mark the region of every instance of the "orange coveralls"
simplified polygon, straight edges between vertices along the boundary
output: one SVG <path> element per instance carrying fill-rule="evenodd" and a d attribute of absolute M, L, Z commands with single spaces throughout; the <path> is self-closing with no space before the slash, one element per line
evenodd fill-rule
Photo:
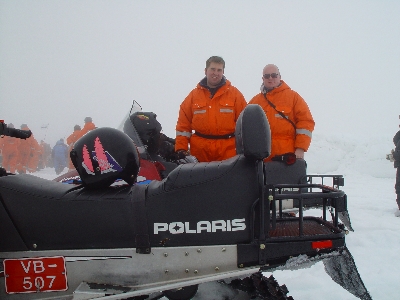
<path fill-rule="evenodd" d="M 311 113 L 307 104 L 301 96 L 290 88 L 282 79 L 281 85 L 273 89 L 266 94 L 267 98 L 275 105 L 277 110 L 282 112 L 286 118 L 290 120 L 296 125 L 296 129 L 289 121 L 284 119 L 267 101 L 262 93 L 259 93 L 250 100 L 249 104 L 259 104 L 263 109 L 266 115 L 270 125 L 271 135 L 271 155 L 264 161 L 270 161 L 272 157 L 290 152 L 294 152 L 297 147 L 307 151 L 311 143 L 312 133 L 315 124 Z"/>
<path fill-rule="evenodd" d="M 81 132 L 80 130 L 81 136 L 82 136 L 87 133 L 87 132 L 96 128 L 95 124 L 91 122 L 86 122 L 84 126 L 81 130 Z"/>
<path fill-rule="evenodd" d="M 83 134 L 82 134 L 81 130 L 76 130 L 70 135 L 69 135 L 66 141 L 67 141 L 68 149 L 68 153 L 72 150 L 75 143 Z M 75 168 L 69 156 L 68 157 L 68 166 L 69 170 L 71 170 L 75 169 Z"/>
<path fill-rule="evenodd" d="M 19 151 L 19 155 L 17 169 L 19 173 L 26 173 L 27 170 L 32 173 L 36 171 L 39 157 L 40 146 L 32 134 L 31 137 L 24 140 L 20 140 Z M 23 130 L 28 130 L 30 129 L 23 128 Z"/>
<path fill-rule="evenodd" d="M 2 155 L 3 159 L 2 164 L 3 168 L 12 173 L 15 173 L 17 167 L 18 155 L 18 148 L 20 141 L 19 139 L 13 137 L 5 136 L 4 137 L 0 139 L 0 144 L 2 144 Z"/>
<path fill-rule="evenodd" d="M 236 87 L 232 86 L 230 81 L 226 79 L 226 83 L 220 87 L 212 98 L 209 89 L 198 83 L 195 89 L 193 89 L 181 104 L 176 129 L 176 137 L 175 150 L 188 150 L 190 143 L 190 149 L 191 155 L 195 156 L 200 162 L 206 162 L 222 160 L 232 157 L 236 154 L 235 137 L 214 139 L 201 137 L 192 131 L 198 132 L 203 135 L 214 136 L 223 136 L 235 133 L 235 128 L 238 117 L 247 104 L 242 94 Z"/>

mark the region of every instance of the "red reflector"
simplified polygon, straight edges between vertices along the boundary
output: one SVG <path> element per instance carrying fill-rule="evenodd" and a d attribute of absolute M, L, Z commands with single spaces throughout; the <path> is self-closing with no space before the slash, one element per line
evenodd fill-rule
<path fill-rule="evenodd" d="M 332 248 L 333 246 L 332 240 L 325 240 L 323 241 L 318 241 L 312 242 L 312 248 L 315 249 L 319 249 Z"/>

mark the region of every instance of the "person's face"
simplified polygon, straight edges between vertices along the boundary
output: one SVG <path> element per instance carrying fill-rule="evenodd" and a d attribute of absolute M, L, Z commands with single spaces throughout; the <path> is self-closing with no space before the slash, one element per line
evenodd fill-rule
<path fill-rule="evenodd" d="M 268 66 L 264 68 L 263 72 L 263 76 L 262 78 L 264 86 L 268 89 L 274 88 L 278 86 L 280 83 L 281 76 L 280 75 L 277 68 L 274 66 Z M 270 74 L 266 76 L 266 77 L 270 77 L 269 78 L 265 78 L 265 77 L 266 74 Z M 275 78 L 272 77 L 277 77 Z"/>
<path fill-rule="evenodd" d="M 209 67 L 205 69 L 205 73 L 207 80 L 207 85 L 212 88 L 216 87 L 221 81 L 224 73 L 223 64 L 212 62 L 211 62 Z"/>

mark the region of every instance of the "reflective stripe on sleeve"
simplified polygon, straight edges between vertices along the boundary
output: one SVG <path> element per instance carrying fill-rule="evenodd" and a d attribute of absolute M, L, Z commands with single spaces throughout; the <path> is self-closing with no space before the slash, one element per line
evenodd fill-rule
<path fill-rule="evenodd" d="M 312 132 L 308 130 L 304 129 L 296 129 L 296 134 L 303 134 L 309 136 L 311 139 L 312 137 Z"/>
<path fill-rule="evenodd" d="M 282 115 L 279 114 L 275 114 L 275 117 L 278 118 L 283 118 Z M 286 119 L 288 119 L 287 115 L 286 117 L 285 115 Z"/>
<path fill-rule="evenodd" d="M 206 110 L 196 110 L 195 109 L 194 114 L 206 113 Z"/>
<path fill-rule="evenodd" d="M 183 136 L 190 138 L 192 134 L 193 133 L 187 132 L 176 131 L 176 136 L 180 136 L 178 135 Z"/>

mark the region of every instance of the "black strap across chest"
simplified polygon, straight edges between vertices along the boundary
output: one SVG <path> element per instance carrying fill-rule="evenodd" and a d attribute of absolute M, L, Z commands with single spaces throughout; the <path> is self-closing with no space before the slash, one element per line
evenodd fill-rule
<path fill-rule="evenodd" d="M 284 113 L 276 109 L 276 106 L 270 101 L 268 99 L 266 95 L 266 93 L 263 93 L 264 96 L 266 100 L 273 109 L 281 116 L 289 122 L 291 123 L 295 130 L 296 132 L 296 126 L 293 121 L 288 118 L 288 117 L 284 115 Z"/>

